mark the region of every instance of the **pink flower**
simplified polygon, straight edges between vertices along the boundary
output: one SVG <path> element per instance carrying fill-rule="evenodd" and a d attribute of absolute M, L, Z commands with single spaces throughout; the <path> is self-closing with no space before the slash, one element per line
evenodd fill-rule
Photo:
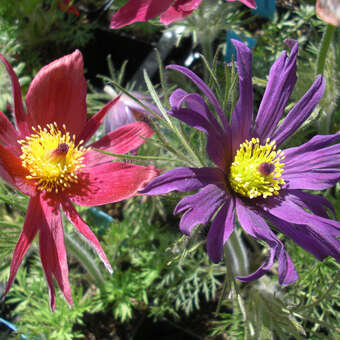
<path fill-rule="evenodd" d="M 160 20 L 165 26 L 173 22 L 181 20 L 191 14 L 194 10 L 198 8 L 202 1 L 203 0 L 129 0 L 126 4 L 115 13 L 110 24 L 110 28 L 119 28 L 140 21 L 147 21 L 161 14 Z M 238 0 L 252 8 L 256 8 L 255 0 Z M 227 0 L 231 2 L 236 0 Z"/>
<path fill-rule="evenodd" d="M 147 167 L 119 162 L 106 155 L 93 150 L 97 148 L 110 152 L 123 154 L 140 146 L 144 141 L 143 137 L 150 137 L 154 133 L 145 122 L 137 122 L 121 127 L 88 146 L 84 146 L 98 128 L 106 114 L 115 104 L 119 97 L 108 104 L 88 121 L 86 121 L 86 83 L 83 73 L 83 60 L 80 51 L 71 54 L 54 61 L 41 69 L 31 83 L 25 100 L 26 113 L 23 104 L 18 79 L 8 61 L 0 55 L 12 81 L 14 109 L 16 128 L 12 125 L 6 116 L 0 112 L 0 176 L 15 188 L 30 197 L 24 226 L 14 252 L 10 268 L 10 274 L 5 293 L 9 291 L 24 256 L 39 230 L 40 255 L 49 290 L 51 310 L 55 310 L 56 300 L 52 275 L 54 276 L 68 303 L 72 306 L 72 299 L 68 276 L 68 269 L 61 214 L 62 209 L 68 219 L 87 240 L 97 253 L 110 273 L 112 268 L 96 237 L 78 214 L 73 203 L 83 206 L 95 206 L 120 201 L 133 196 L 159 173 L 152 165 Z"/>
<path fill-rule="evenodd" d="M 316 3 L 316 12 L 317 16 L 325 22 L 334 26 L 340 26 L 340 1 L 338 0 L 317 0 Z"/>

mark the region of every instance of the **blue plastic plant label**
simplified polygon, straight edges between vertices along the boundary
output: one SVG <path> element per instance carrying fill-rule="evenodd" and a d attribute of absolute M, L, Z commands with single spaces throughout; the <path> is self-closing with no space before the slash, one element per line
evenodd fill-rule
<path fill-rule="evenodd" d="M 273 17 L 275 12 L 276 8 L 275 0 L 256 0 L 257 8 L 253 10 L 252 11 L 253 14 L 256 14 L 260 16 L 265 18 L 269 18 L 269 19 Z"/>
<path fill-rule="evenodd" d="M 232 30 L 228 30 L 226 36 L 226 50 L 224 60 L 225 62 L 230 63 L 234 57 L 235 60 L 236 56 L 236 50 L 231 41 L 232 39 L 241 41 L 247 44 L 247 45 L 251 50 L 256 44 L 256 40 L 250 37 L 247 37 L 243 35 L 241 36 Z"/>

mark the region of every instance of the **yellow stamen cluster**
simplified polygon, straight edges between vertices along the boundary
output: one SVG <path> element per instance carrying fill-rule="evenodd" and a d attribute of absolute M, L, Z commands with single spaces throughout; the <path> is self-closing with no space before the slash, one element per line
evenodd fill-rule
<path fill-rule="evenodd" d="M 29 175 L 25 178 L 36 181 L 35 182 L 39 191 L 46 190 L 48 193 L 53 191 L 57 193 L 70 187 L 72 183 L 78 182 L 78 174 L 81 168 L 84 167 L 83 160 L 83 155 L 87 149 L 81 146 L 82 142 L 75 144 L 75 134 L 71 137 L 64 124 L 62 132 L 58 129 L 57 123 L 49 124 L 43 129 L 39 124 L 37 128 L 32 128 L 34 133 L 22 140 L 18 141 L 21 146 L 22 153 L 20 157 L 22 161 L 22 165 L 29 171 Z"/>
<path fill-rule="evenodd" d="M 276 150 L 276 143 L 268 138 L 265 145 L 260 145 L 260 140 L 257 138 L 253 138 L 249 141 L 247 140 L 241 144 L 239 149 L 236 153 L 234 160 L 230 168 L 229 181 L 233 190 L 243 196 L 250 198 L 262 197 L 265 198 L 269 196 L 277 195 L 282 185 L 286 183 L 281 177 L 284 170 L 284 163 L 281 162 L 285 157 L 281 150 Z"/>

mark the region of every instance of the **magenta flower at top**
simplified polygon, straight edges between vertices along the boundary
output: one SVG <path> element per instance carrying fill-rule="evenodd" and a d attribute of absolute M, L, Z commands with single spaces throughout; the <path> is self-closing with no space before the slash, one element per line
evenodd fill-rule
<path fill-rule="evenodd" d="M 25 101 L 27 112 L 23 106 L 19 82 L 11 66 L 4 57 L 0 56 L 12 81 L 16 127 L 12 125 L 6 116 L 0 112 L 0 176 L 13 187 L 30 197 L 24 225 L 15 249 L 10 267 L 10 274 L 4 294 L 9 291 L 24 256 L 39 230 L 39 239 L 40 255 L 49 290 L 51 310 L 55 309 L 56 297 L 53 285 L 53 274 L 67 301 L 72 306 L 72 299 L 68 276 L 68 269 L 62 222 L 61 210 L 95 250 L 108 270 L 112 272 L 111 266 L 99 242 L 88 226 L 78 214 L 73 204 L 84 206 L 95 206 L 120 201 L 136 195 L 158 172 L 152 165 L 147 167 L 115 161 L 109 156 L 96 152 L 95 148 L 114 153 L 126 153 L 140 146 L 145 141 L 142 137 L 151 137 L 153 132 L 149 126 L 143 122 L 136 122 L 122 127 L 108 134 L 88 146 L 85 145 L 98 128 L 107 112 L 117 102 L 118 98 L 109 103 L 88 121 L 86 106 L 86 81 L 83 74 L 83 60 L 80 51 L 75 52 L 51 63 L 41 69 L 31 83 Z"/>
<path fill-rule="evenodd" d="M 194 10 L 198 8 L 202 1 L 203 0 L 129 0 L 126 4 L 117 11 L 112 18 L 110 28 L 119 28 L 140 21 L 147 21 L 160 15 L 161 15 L 160 20 L 164 25 L 168 25 L 173 22 L 181 20 L 191 14 Z M 252 8 L 256 8 L 256 4 L 254 0 L 237 0 Z M 236 0 L 227 0 L 230 1 L 238 1 Z"/>
<path fill-rule="evenodd" d="M 251 69 L 252 59 L 250 50 L 243 43 L 233 40 L 237 53 L 237 66 L 239 78 L 239 98 L 232 115 L 232 125 L 229 124 L 215 96 L 206 84 L 196 75 L 185 67 L 174 65 L 168 67 L 181 72 L 193 81 L 211 103 L 211 107 L 215 109 L 219 119 L 215 118 L 201 95 L 178 89 L 174 91 L 170 98 L 171 109 L 169 113 L 189 125 L 204 132 L 207 136 L 206 152 L 216 166 L 200 168 L 181 168 L 170 170 L 155 179 L 141 191 L 150 195 L 164 194 L 176 190 L 182 192 L 200 189 L 198 193 L 183 198 L 175 208 L 175 214 L 181 213 L 180 230 L 189 236 L 193 227 L 199 224 L 206 224 L 212 219 L 207 238 L 207 252 L 214 263 L 221 260 L 223 247 L 233 231 L 237 220 L 244 230 L 253 237 L 265 241 L 270 249 L 267 259 L 255 272 L 247 276 L 237 278 L 242 281 L 251 281 L 264 275 L 272 266 L 276 259 L 278 264 L 279 283 L 285 285 L 292 283 L 298 278 L 295 268 L 281 241 L 268 225 L 268 222 L 320 260 L 330 256 L 340 262 L 340 223 L 328 218 L 327 210 L 333 211 L 331 204 L 323 197 L 308 193 L 302 190 L 321 190 L 333 186 L 340 179 L 340 144 L 334 144 L 340 137 L 340 133 L 329 135 L 318 135 L 303 145 L 282 150 L 278 149 L 281 144 L 296 131 L 312 112 L 322 97 L 325 85 L 322 77 L 318 76 L 312 86 L 284 118 L 283 116 L 285 107 L 296 83 L 296 62 L 298 47 L 297 41 L 288 40 L 287 44 L 292 48 L 289 57 L 284 51 L 271 68 L 267 86 L 255 120 L 253 120 L 253 94 Z"/>

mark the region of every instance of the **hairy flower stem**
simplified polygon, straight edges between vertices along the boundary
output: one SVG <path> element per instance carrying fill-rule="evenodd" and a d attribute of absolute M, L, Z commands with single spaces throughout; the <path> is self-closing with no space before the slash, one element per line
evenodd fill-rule
<path fill-rule="evenodd" d="M 65 231 L 64 235 L 67 248 L 72 254 L 80 263 L 83 267 L 89 274 L 92 279 L 97 286 L 100 287 L 104 284 L 104 279 L 98 267 L 98 264 L 94 262 L 91 255 L 86 251 L 82 245 L 81 245 Z"/>
<path fill-rule="evenodd" d="M 326 60 L 327 53 L 329 49 L 335 30 L 335 26 L 331 25 L 328 25 L 325 31 L 324 31 L 322 39 L 320 44 L 319 53 L 317 58 L 317 62 L 316 75 L 321 74 L 323 74 L 324 69 Z"/>
<path fill-rule="evenodd" d="M 213 63 L 213 50 L 212 43 L 213 43 L 210 39 L 204 38 L 201 39 L 202 51 L 204 56 L 210 65 L 214 64 Z M 207 83 L 209 79 L 209 73 L 207 69 L 208 68 L 204 68 L 204 79 Z"/>
<path fill-rule="evenodd" d="M 233 273 L 240 276 L 244 276 L 248 274 L 248 269 L 249 265 L 248 263 L 246 249 L 242 240 L 239 233 L 235 231 L 231 235 L 227 241 L 224 248 L 225 259 L 228 258 L 232 268 Z"/>

